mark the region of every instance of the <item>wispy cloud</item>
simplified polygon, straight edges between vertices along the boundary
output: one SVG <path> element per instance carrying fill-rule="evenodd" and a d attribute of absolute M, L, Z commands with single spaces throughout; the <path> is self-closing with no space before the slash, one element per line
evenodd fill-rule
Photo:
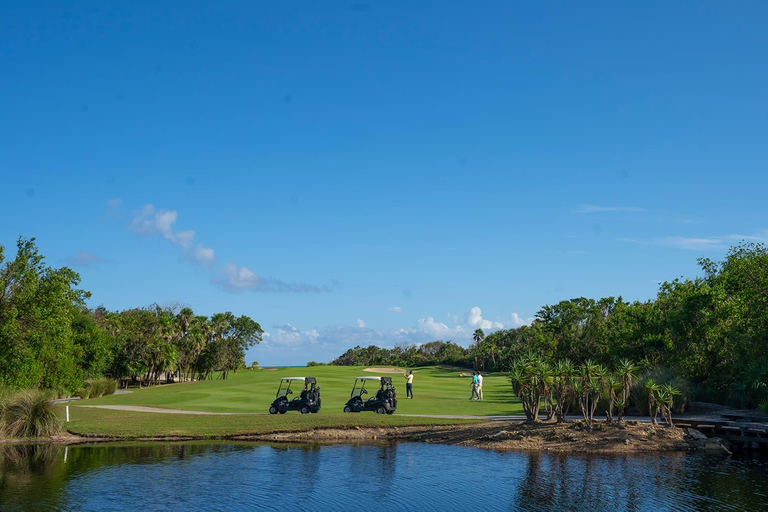
<path fill-rule="evenodd" d="M 394 306 L 389 308 L 388 307 L 388 311 L 397 312 L 402 312 L 402 307 L 400 306 Z"/>
<path fill-rule="evenodd" d="M 192 230 L 177 230 L 175 226 L 179 218 L 178 211 L 157 209 L 153 205 L 147 204 L 141 210 L 135 211 L 129 225 L 129 229 L 143 236 L 159 236 L 180 248 L 186 258 L 207 269 L 211 274 L 211 281 L 226 291 L 236 293 L 246 291 L 273 292 L 312 293 L 331 291 L 331 286 L 319 286 L 303 283 L 293 283 L 274 278 L 264 278 L 245 266 L 232 262 L 219 264 L 214 249 L 195 242 L 196 232 Z"/>
<path fill-rule="evenodd" d="M 768 243 L 768 230 L 763 230 L 754 235 L 732 234 L 717 236 L 689 237 L 679 236 L 671 236 L 648 239 L 618 238 L 621 241 L 638 244 L 670 247 L 689 250 L 702 251 L 710 251 L 727 249 L 731 246 L 740 242 L 745 241 Z"/>
<path fill-rule="evenodd" d="M 322 330 L 314 329 L 302 330 L 290 324 L 273 326 L 264 336 L 264 341 L 258 350 L 273 351 L 283 350 L 300 351 L 308 347 L 319 345 L 327 352 L 336 356 L 352 346 L 374 344 L 389 348 L 399 344 L 412 344 L 417 345 L 436 340 L 451 341 L 466 346 L 472 342 L 472 335 L 476 329 L 481 328 L 487 334 L 505 328 L 513 328 L 532 323 L 533 318 L 523 319 L 516 313 L 511 313 L 506 321 L 493 321 L 483 317 L 481 308 L 474 307 L 461 316 L 448 314 L 446 320 L 440 321 L 431 316 L 418 319 L 413 325 L 398 328 L 382 329 L 371 328 L 359 318 L 355 325 L 334 325 Z"/>
<path fill-rule="evenodd" d="M 75 256 L 65 258 L 65 262 L 69 265 L 76 267 L 81 267 L 92 268 L 104 263 L 112 262 L 110 259 L 101 257 L 91 252 L 85 251 L 78 251 Z"/>
<path fill-rule="evenodd" d="M 581 214 L 612 212 L 647 212 L 647 209 L 633 206 L 603 206 L 587 204 L 579 204 L 574 212 Z"/>

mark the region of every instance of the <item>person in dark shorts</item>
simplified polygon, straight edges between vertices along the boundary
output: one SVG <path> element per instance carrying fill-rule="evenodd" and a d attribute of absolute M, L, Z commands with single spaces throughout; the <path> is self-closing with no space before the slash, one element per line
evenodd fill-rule
<path fill-rule="evenodd" d="M 406 390 L 407 398 L 412 399 L 413 399 L 412 385 L 413 381 L 413 372 L 412 370 L 407 373 L 403 375 L 406 380 Z"/>

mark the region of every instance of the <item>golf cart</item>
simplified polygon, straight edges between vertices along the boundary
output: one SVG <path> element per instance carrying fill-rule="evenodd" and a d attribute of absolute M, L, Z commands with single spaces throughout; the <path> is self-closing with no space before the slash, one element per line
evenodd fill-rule
<path fill-rule="evenodd" d="M 379 414 L 392 414 L 396 411 L 397 403 L 395 389 L 392 383 L 391 377 L 367 377 L 357 377 L 350 398 L 343 409 L 345 413 L 353 412 L 374 411 Z M 364 400 L 363 395 L 369 394 L 365 386 L 373 381 L 380 387 L 374 396 Z"/>
<path fill-rule="evenodd" d="M 269 411 L 270 414 L 284 414 L 289 410 L 293 411 L 298 410 L 303 414 L 312 413 L 317 413 L 321 408 L 320 390 L 314 377 L 285 377 L 280 379 L 280 384 L 276 394 L 276 398 L 270 406 Z M 300 395 L 292 399 L 287 396 L 294 393 L 290 386 L 297 386 L 298 383 L 302 388 Z"/>

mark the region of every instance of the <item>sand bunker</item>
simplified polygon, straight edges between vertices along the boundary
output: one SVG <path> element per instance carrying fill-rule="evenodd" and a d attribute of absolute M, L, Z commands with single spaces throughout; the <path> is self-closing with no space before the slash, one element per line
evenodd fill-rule
<path fill-rule="evenodd" d="M 397 368 L 391 367 L 369 367 L 371 368 L 366 368 L 362 371 L 377 373 L 405 373 L 405 370 Z"/>

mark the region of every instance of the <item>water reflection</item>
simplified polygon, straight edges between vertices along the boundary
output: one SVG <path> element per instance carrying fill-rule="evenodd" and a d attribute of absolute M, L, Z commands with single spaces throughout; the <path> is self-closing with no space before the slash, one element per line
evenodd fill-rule
<path fill-rule="evenodd" d="M 440 445 L 382 443 L 378 444 L 325 446 L 296 444 L 200 443 L 155 443 L 69 446 L 0 445 L 0 511 L 58 510 L 97 511 L 134 509 L 157 510 L 342 510 L 415 508 L 421 511 L 465 508 L 487 510 L 608 510 L 613 511 L 678 510 L 761 510 L 768 506 L 768 466 L 765 461 L 710 458 L 685 454 L 634 456 L 568 456 L 543 453 L 502 453 Z"/>

